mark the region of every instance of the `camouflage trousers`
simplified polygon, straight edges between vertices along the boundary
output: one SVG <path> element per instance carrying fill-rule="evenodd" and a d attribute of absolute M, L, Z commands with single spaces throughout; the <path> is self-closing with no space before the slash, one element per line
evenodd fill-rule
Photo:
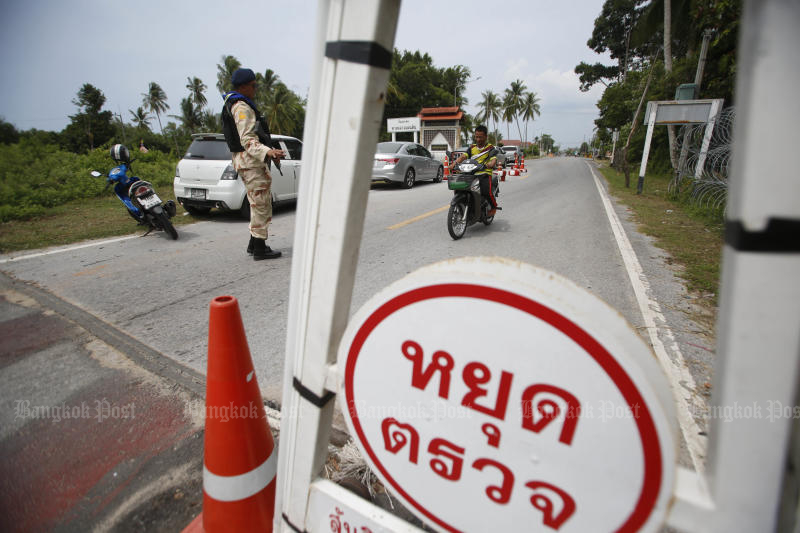
<path fill-rule="evenodd" d="M 265 169 L 255 168 L 249 169 L 242 169 L 237 172 L 246 186 L 247 196 L 250 206 L 250 223 L 249 228 L 251 236 L 260 239 L 267 239 L 268 235 L 268 228 L 272 218 L 271 183 L 271 176 Z"/>

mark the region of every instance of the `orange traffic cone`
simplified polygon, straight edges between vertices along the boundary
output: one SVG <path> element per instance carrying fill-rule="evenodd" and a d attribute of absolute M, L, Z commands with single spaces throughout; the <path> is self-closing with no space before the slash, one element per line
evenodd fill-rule
<path fill-rule="evenodd" d="M 515 159 L 513 167 L 514 170 L 518 170 L 519 168 L 519 158 L 518 154 L 515 154 Z"/>
<path fill-rule="evenodd" d="M 219 296 L 210 303 L 203 482 L 203 511 L 183 532 L 272 532 L 276 486 L 277 454 L 267 420 L 236 298 L 229 296 Z"/>
<path fill-rule="evenodd" d="M 520 169 L 521 171 L 525 171 L 525 159 L 524 154 L 521 158 L 521 164 Z"/>
<path fill-rule="evenodd" d="M 450 171 L 449 167 L 450 165 L 449 158 L 446 157 L 444 163 L 443 181 L 448 179 L 450 175 Z"/>

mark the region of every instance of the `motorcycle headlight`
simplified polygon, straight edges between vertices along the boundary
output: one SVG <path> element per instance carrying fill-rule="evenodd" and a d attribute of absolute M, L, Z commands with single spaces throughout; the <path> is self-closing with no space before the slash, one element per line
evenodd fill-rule
<path fill-rule="evenodd" d="M 238 176 L 237 172 L 236 172 L 232 166 L 233 165 L 228 165 L 225 169 L 220 179 L 223 180 L 236 180 Z"/>
<path fill-rule="evenodd" d="M 474 179 L 470 187 L 470 190 L 474 192 L 475 192 L 479 191 L 480 187 L 480 183 L 478 179 Z"/>
<path fill-rule="evenodd" d="M 469 163 L 470 164 L 463 164 L 459 165 L 459 169 L 463 172 L 472 172 L 477 166 L 477 165 Z"/>

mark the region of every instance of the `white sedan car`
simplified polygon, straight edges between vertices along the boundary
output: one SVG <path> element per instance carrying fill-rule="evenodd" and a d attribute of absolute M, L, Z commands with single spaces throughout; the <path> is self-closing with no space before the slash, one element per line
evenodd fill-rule
<path fill-rule="evenodd" d="M 174 181 L 174 192 L 176 199 L 190 214 L 207 214 L 212 208 L 239 211 L 245 218 L 249 218 L 249 203 L 246 199 L 246 190 L 244 184 L 232 166 L 231 155 L 223 135 L 214 133 L 192 134 L 192 142 L 184 156 L 177 164 Z M 302 142 L 296 138 L 279 135 L 272 135 L 273 142 L 272 148 L 285 150 L 286 159 L 281 160 L 282 176 L 273 163 L 271 171 L 272 179 L 271 191 L 273 203 L 296 200 L 301 166 Z"/>

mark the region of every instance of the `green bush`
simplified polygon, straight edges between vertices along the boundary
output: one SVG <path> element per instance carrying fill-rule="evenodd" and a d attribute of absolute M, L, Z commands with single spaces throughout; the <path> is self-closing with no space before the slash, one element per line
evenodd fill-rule
<path fill-rule="evenodd" d="M 28 219 L 48 214 L 47 209 L 71 200 L 95 198 L 102 194 L 113 195 L 112 189 L 104 190 L 106 180 L 89 175 L 93 169 L 105 174 L 115 165 L 110 157 L 108 146 L 96 149 L 86 154 L 76 154 L 62 150 L 53 144 L 36 142 L 36 139 L 23 137 L 18 144 L 0 145 L 0 221 Z M 136 159 L 133 165 L 134 174 L 158 187 L 171 186 L 178 157 L 173 154 L 166 154 L 156 150 L 147 153 L 131 152 Z"/>

